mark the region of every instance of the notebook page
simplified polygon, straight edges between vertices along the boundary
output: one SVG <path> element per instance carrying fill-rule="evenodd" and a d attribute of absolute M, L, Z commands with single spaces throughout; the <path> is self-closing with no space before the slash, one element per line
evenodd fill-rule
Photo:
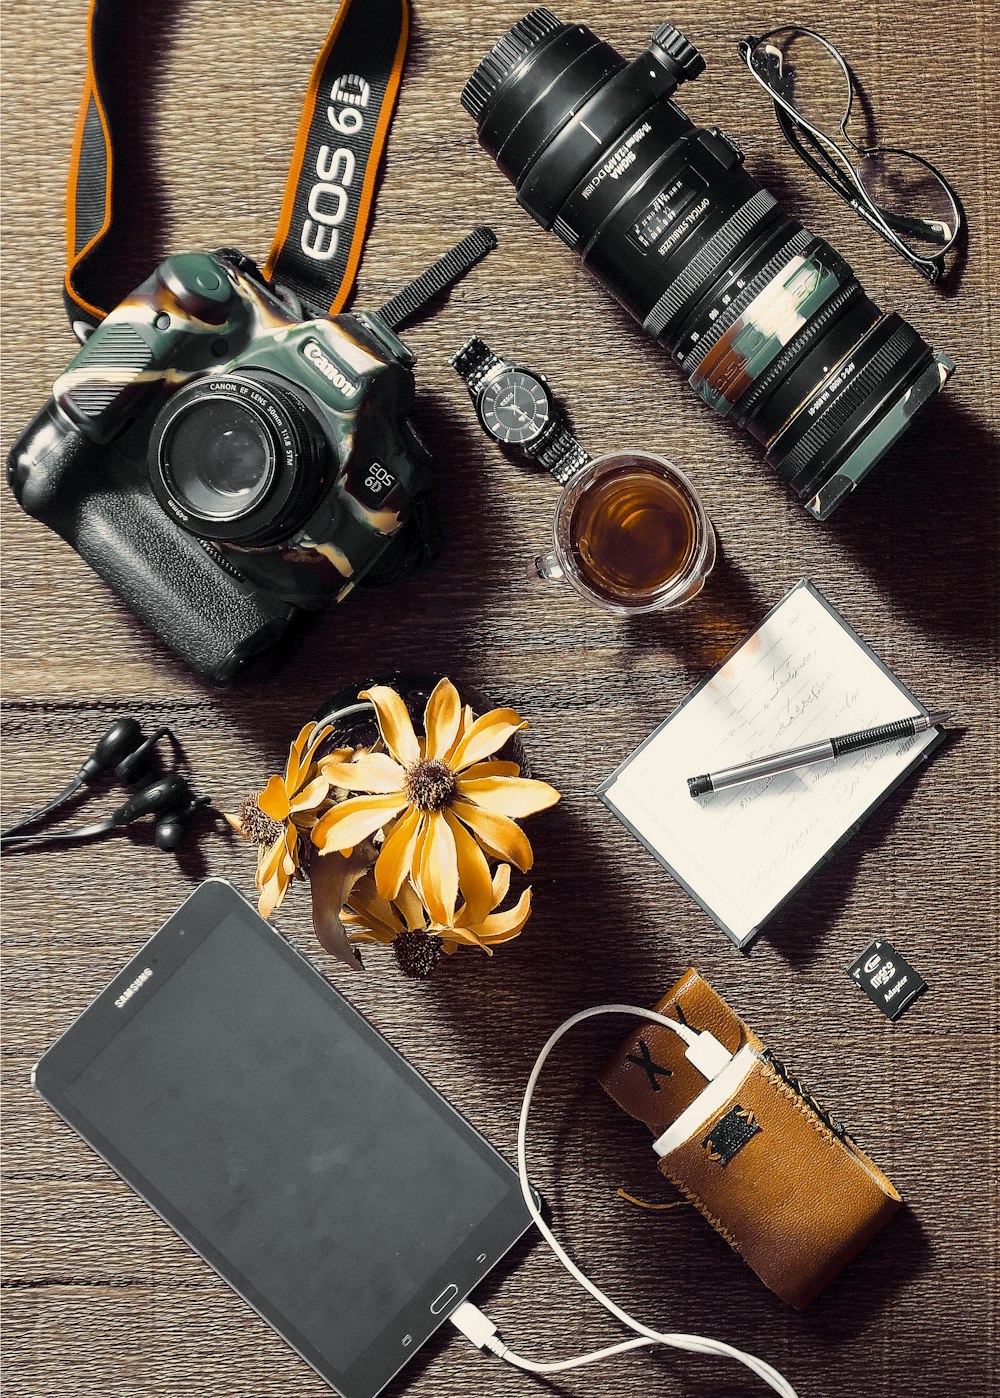
<path fill-rule="evenodd" d="M 809 586 L 795 588 L 725 664 L 622 768 L 603 794 L 612 806 L 738 943 L 748 938 L 938 735 L 934 731 L 692 800 L 686 777 L 734 765 L 743 760 L 922 712 Z"/>

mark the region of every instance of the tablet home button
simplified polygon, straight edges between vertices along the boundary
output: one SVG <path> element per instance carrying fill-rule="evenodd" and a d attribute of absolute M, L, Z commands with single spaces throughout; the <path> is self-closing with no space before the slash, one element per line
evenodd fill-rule
<path fill-rule="evenodd" d="M 430 1305 L 430 1312 L 436 1315 L 440 1313 L 444 1308 L 458 1293 L 457 1285 L 450 1283 Z"/>

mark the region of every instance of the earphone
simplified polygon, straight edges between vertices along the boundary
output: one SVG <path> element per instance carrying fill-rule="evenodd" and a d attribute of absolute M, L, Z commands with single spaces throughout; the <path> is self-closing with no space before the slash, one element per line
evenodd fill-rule
<path fill-rule="evenodd" d="M 708 1082 L 713 1082 L 734 1058 L 712 1035 L 652 1011 L 625 1004 L 607 1004 L 580 1011 L 562 1023 L 550 1036 L 535 1060 L 522 1100 L 517 1137 L 517 1160 L 519 1181 L 526 1208 L 545 1241 L 577 1282 L 638 1337 L 567 1360 L 538 1363 L 514 1353 L 500 1338 L 496 1324 L 470 1301 L 464 1301 L 450 1317 L 451 1323 L 479 1349 L 485 1349 L 514 1366 L 541 1376 L 562 1372 L 652 1344 L 662 1344 L 696 1353 L 713 1354 L 737 1360 L 783 1398 L 798 1398 L 792 1385 L 766 1361 L 721 1341 L 694 1335 L 656 1331 L 630 1315 L 609 1297 L 578 1268 L 547 1225 L 536 1202 L 528 1176 L 526 1140 L 528 1118 L 534 1091 L 544 1063 L 559 1040 L 570 1030 L 587 1018 L 607 1014 L 625 1014 L 662 1025 L 674 1031 L 686 1044 L 685 1055 Z"/>
<path fill-rule="evenodd" d="M 142 743 L 142 731 L 137 721 L 131 716 L 117 719 L 99 741 L 92 752 L 66 787 L 39 810 L 13 823 L 0 833 L 0 838 L 5 839 L 29 825 L 37 823 L 53 813 L 64 804 L 85 785 L 92 783 L 104 771 L 119 764 Z"/>
<path fill-rule="evenodd" d="M 176 772 L 156 776 L 156 745 L 165 737 L 174 738 L 169 728 L 162 726 L 145 738 L 137 721 L 130 716 L 115 720 L 67 786 L 41 809 L 9 826 L 0 835 L 0 848 L 5 850 L 66 841 L 89 840 L 125 827 L 149 814 L 157 816 L 153 840 L 162 851 L 175 852 L 183 842 L 192 817 L 211 802 L 208 797 L 195 797 L 186 780 Z M 103 820 L 67 831 L 22 833 L 26 827 L 47 819 L 82 788 L 110 768 L 114 768 L 115 776 L 136 790 L 131 797 Z"/>

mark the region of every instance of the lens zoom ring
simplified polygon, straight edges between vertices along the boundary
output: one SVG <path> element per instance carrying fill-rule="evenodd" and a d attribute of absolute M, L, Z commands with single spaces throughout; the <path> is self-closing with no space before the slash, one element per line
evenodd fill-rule
<path fill-rule="evenodd" d="M 845 304 L 860 288 L 856 280 L 852 280 L 837 291 L 792 338 L 751 386 L 743 397 L 734 407 L 733 417 L 741 428 L 753 414 L 762 399 L 782 377 L 790 364 L 824 329 Z"/>
<path fill-rule="evenodd" d="M 793 257 L 801 253 L 814 238 L 806 229 L 800 229 L 764 267 L 761 271 L 744 286 L 718 316 L 715 321 L 681 362 L 684 372 L 689 375 L 694 372 L 708 354 L 757 295 L 761 293 Z"/>
<path fill-rule="evenodd" d="M 509 74 L 525 53 L 547 35 L 565 26 L 546 8 L 537 8 L 522 18 L 497 42 L 466 83 L 460 98 L 461 104 L 477 123 L 481 115 Z"/>
<path fill-rule="evenodd" d="M 737 211 L 709 240 L 680 273 L 668 289 L 655 304 L 643 322 L 643 329 L 657 339 L 700 282 L 704 280 L 727 259 L 736 245 L 760 220 L 766 213 L 776 206 L 776 199 L 767 190 L 760 190 Z"/>
<path fill-rule="evenodd" d="M 894 368 L 919 340 L 917 332 L 907 322 L 902 322 L 866 365 L 860 371 L 850 385 L 837 393 L 825 411 L 781 461 L 779 469 L 783 479 L 794 485 L 797 477 L 810 465 L 821 448 L 862 404 L 883 377 Z"/>

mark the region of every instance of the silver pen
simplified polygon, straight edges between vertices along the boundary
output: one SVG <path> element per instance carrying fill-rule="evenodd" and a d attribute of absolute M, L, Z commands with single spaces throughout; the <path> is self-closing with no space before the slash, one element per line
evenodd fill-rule
<path fill-rule="evenodd" d="M 687 781 L 690 794 L 694 798 L 740 784 L 783 773 L 801 766 L 835 759 L 846 754 L 922 733 L 949 720 L 953 714 L 940 712 L 895 721 L 867 729 L 811 743 L 779 753 L 751 759 L 718 772 L 689 777 Z"/>

